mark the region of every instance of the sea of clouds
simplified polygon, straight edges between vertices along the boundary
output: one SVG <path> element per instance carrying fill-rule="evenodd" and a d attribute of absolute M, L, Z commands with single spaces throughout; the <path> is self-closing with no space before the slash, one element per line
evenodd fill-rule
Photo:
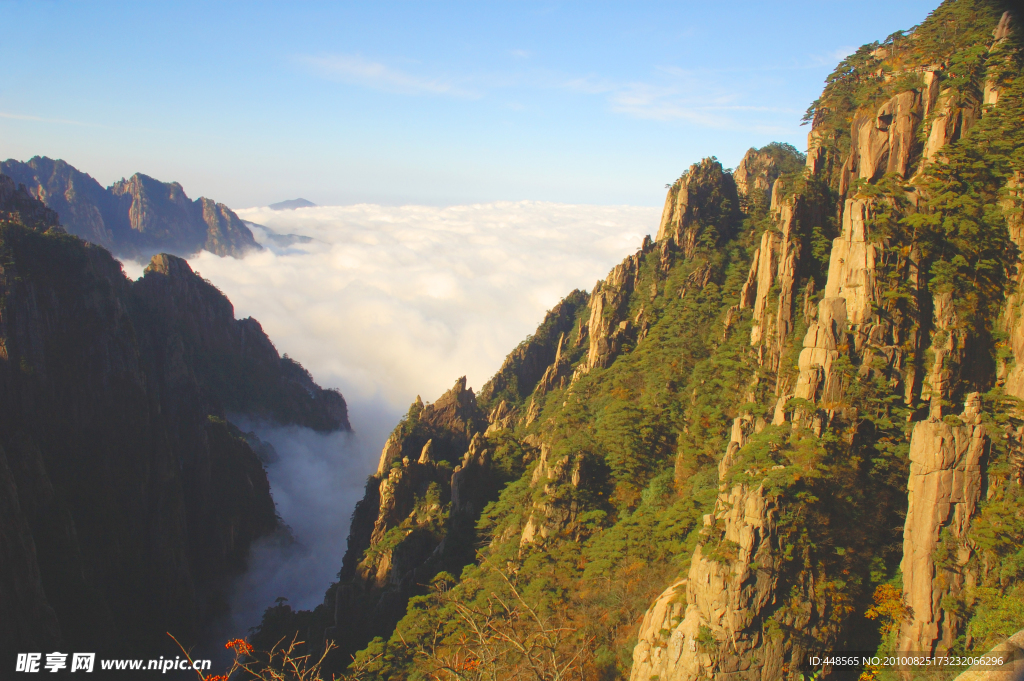
<path fill-rule="evenodd" d="M 279 349 L 305 365 L 319 382 L 341 388 L 348 400 L 381 400 L 404 410 L 418 395 L 431 402 L 464 374 L 477 390 L 497 370 L 506 354 L 539 324 L 546 312 L 575 287 L 589 288 L 615 264 L 640 246 L 643 236 L 657 230 L 658 210 L 650 207 L 585 206 L 523 201 L 445 207 L 360 205 L 276 211 L 264 208 L 237 211 L 242 218 L 281 235 L 298 235 L 310 241 L 271 239 L 265 230 L 253 226 L 254 235 L 267 249 L 240 260 L 203 252 L 189 262 L 230 297 L 239 316 L 256 316 Z"/>
<path fill-rule="evenodd" d="M 505 356 L 541 322 L 546 312 L 575 287 L 588 289 L 657 229 L 659 209 L 651 207 L 576 205 L 523 201 L 440 207 L 359 205 L 276 210 L 262 207 L 237 211 L 265 249 L 238 259 L 203 252 L 190 260 L 191 267 L 223 291 L 234 304 L 236 317 L 256 317 L 278 349 L 302 363 L 322 386 L 340 389 L 350 406 L 353 434 L 318 435 L 307 429 L 240 422 L 274 445 L 281 457 L 267 468 L 278 511 L 298 542 L 292 546 L 270 539 L 254 546 L 249 570 L 234 587 L 232 628 L 242 634 L 279 595 L 296 608 L 314 608 L 341 566 L 351 511 L 390 431 L 417 395 L 432 402 L 464 375 L 476 390 L 499 368 Z M 140 276 L 143 265 L 125 263 L 129 275 Z"/>

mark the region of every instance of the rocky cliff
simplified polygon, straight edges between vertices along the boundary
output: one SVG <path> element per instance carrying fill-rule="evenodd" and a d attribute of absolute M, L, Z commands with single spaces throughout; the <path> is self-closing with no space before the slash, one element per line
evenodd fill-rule
<path fill-rule="evenodd" d="M 890 650 L 959 651 L 971 638 L 969 620 L 983 610 L 979 602 L 995 553 L 979 560 L 980 527 L 974 526 L 991 462 L 991 419 L 1010 418 L 999 397 L 1007 391 L 1005 370 L 995 369 L 998 342 L 990 333 L 1016 298 L 1016 283 L 1003 277 L 1015 269 L 1015 254 L 995 265 L 993 290 L 969 293 L 938 274 L 954 259 L 978 281 L 983 244 L 927 243 L 956 237 L 949 231 L 934 236 L 902 230 L 936 222 L 959 211 L 943 202 L 970 182 L 949 186 L 948 177 L 964 168 L 957 157 L 988 153 L 988 130 L 1018 133 L 1007 73 L 1013 17 L 995 5 L 947 2 L 916 31 L 861 50 L 840 68 L 813 109 L 807 172 L 800 179 L 780 178 L 774 184 L 770 214 L 776 227 L 763 233 L 738 305 L 753 310 L 751 345 L 758 350 L 757 364 L 776 376 L 767 400 L 776 399 L 770 427 L 751 410 L 737 418 L 729 448 L 720 464 L 722 491 L 703 533 L 707 542 L 733 542 L 733 552 L 725 563 L 707 560 L 703 543 L 692 555 L 683 607 L 670 622 L 664 594 L 648 612 L 635 650 L 632 678 L 693 679 L 706 675 L 766 679 L 788 675 L 808 645 L 830 649 L 856 641 L 858 620 L 837 615 L 822 588 L 829 578 L 827 561 L 805 563 L 806 581 L 783 588 L 787 570 L 773 518 L 799 505 L 799 496 L 776 495 L 765 505 L 762 484 L 751 498 L 750 483 L 732 484 L 724 477 L 729 469 L 755 481 L 763 474 L 740 423 L 751 422 L 755 433 L 773 426 L 791 428 L 794 438 L 806 427 L 821 439 L 831 432 L 844 438 L 843 455 L 858 468 L 865 444 L 879 452 L 902 440 L 896 463 L 909 459 L 905 514 L 896 513 L 900 486 L 872 500 L 889 505 L 892 519 L 904 515 L 900 569 L 894 576 L 904 592 L 888 626 Z M 908 425 L 893 437 L 881 435 L 877 415 L 863 414 L 859 423 L 848 419 L 867 391 L 905 403 Z M 817 311 L 809 307 L 817 285 L 806 265 L 813 250 L 814 229 L 794 234 L 801 222 L 827 234 L 832 209 L 839 233 L 832 243 Z M 955 46 L 944 36 L 945 55 L 929 51 L 941 21 L 971 25 L 975 42 Z M 1014 203 L 1005 199 L 987 246 L 1007 247 L 1016 220 Z M 794 372 L 784 362 L 791 355 L 797 287 L 803 288 L 803 337 Z M 843 105 L 855 80 L 874 73 L 876 92 L 855 111 Z M 1015 160 L 973 185 L 996 196 L 1015 178 Z M 815 528 L 814 543 L 838 542 L 843 554 L 855 547 L 856 536 L 833 537 L 827 524 Z M 962 89 L 964 50 L 977 56 L 970 91 Z M 779 476 L 799 459 L 771 457 Z M 1002 436 L 1013 450 L 1018 436 L 1004 424 Z M 717 641 L 697 641 L 700 625 Z M 801 635 L 765 636 L 780 629 Z M 839 605 L 856 612 L 855 598 Z M 1003 465 L 1016 456 L 1004 448 Z M 847 585 L 852 569 L 840 570 Z M 798 603 L 779 604 L 782 594 Z M 755 375 L 751 397 L 762 380 Z M 776 302 L 774 321 L 766 312 Z"/>
<path fill-rule="evenodd" d="M 247 251 L 261 249 L 243 222 L 226 206 L 205 198 L 190 200 L 179 183 L 164 183 L 142 174 L 136 174 L 105 189 L 96 180 L 61 160 L 35 156 L 25 163 L 10 159 L 0 164 L 0 171 L 26 187 L 29 193 L 57 213 L 62 226 L 70 233 L 109 250 L 117 256 L 141 260 L 161 251 L 188 257 L 204 249 L 222 256 L 242 257 Z"/>
<path fill-rule="evenodd" d="M 229 301 L 174 256 L 156 256 L 140 282 L 131 283 L 108 252 L 63 231 L 54 212 L 0 175 L 0 505 L 0 642 L 4 664 L 13 664 L 13 653 L 31 650 L 74 650 L 116 654 L 166 653 L 166 630 L 194 642 L 203 624 L 226 608 L 225 589 L 230 578 L 242 569 L 251 541 L 279 527 L 265 471 L 243 435 L 225 419 L 229 411 L 326 430 L 348 428 L 344 402 L 338 393 L 319 389 L 299 365 L 279 355 L 254 320 L 235 320 Z"/>
<path fill-rule="evenodd" d="M 691 166 L 669 189 L 658 232 L 585 294 L 573 293 L 507 361 L 475 402 L 487 421 L 460 432 L 450 487 L 438 476 L 430 446 L 398 428 L 355 516 L 346 568 L 324 603 L 335 623 L 325 634 L 352 647 L 351 625 L 371 640 L 351 665 L 364 678 L 473 678 L 799 679 L 804 656 L 811 651 L 984 652 L 1024 626 L 1024 463 L 1021 355 L 1021 174 L 1024 169 L 1024 47 L 1012 6 L 993 0 L 947 0 L 919 26 L 857 50 L 837 68 L 809 112 L 808 154 L 780 144 L 751 150 L 733 173 L 711 157 Z M 351 597 L 356 584 L 365 593 L 396 595 L 386 627 L 360 625 L 368 603 Z M 462 536 L 475 548 L 443 566 L 438 560 Z M 879 670 L 823 670 L 834 679 Z M 461 502 L 475 488 L 484 507 Z M 405 491 L 437 483 L 437 493 Z"/>

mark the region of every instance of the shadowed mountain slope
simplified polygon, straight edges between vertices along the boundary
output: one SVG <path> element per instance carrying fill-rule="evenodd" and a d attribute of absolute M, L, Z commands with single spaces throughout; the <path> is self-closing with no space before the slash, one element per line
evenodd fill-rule
<path fill-rule="evenodd" d="M 236 320 L 229 300 L 175 256 L 156 255 L 140 281 L 132 283 L 109 253 L 62 230 L 53 212 L 0 174 L 0 557 L 0 661 L 11 670 L 15 652 L 73 650 L 115 655 L 173 654 L 165 635 L 168 630 L 193 643 L 203 625 L 226 608 L 225 587 L 244 566 L 251 541 L 280 527 L 264 468 L 243 435 L 224 418 L 230 412 L 327 431 L 349 428 L 344 400 L 337 392 L 320 389 L 298 363 L 280 356 L 254 319 Z"/>

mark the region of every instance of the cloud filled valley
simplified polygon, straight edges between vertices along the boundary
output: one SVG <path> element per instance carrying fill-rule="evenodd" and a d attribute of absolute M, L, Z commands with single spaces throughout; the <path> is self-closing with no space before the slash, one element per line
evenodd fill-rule
<path fill-rule="evenodd" d="M 274 445 L 281 458 L 267 466 L 278 511 L 298 542 L 292 546 L 272 538 L 254 545 L 249 572 L 235 585 L 232 627 L 242 634 L 279 595 L 301 609 L 315 606 L 341 564 L 352 509 L 391 429 L 418 394 L 433 402 L 462 374 L 477 391 L 514 347 L 537 327 L 546 311 L 574 288 L 589 288 L 615 264 L 639 247 L 644 235 L 656 232 L 659 210 L 651 207 L 574 205 L 524 201 L 446 207 L 355 205 L 277 211 L 263 207 L 238 211 L 265 249 L 241 259 L 222 258 L 205 251 L 189 260 L 193 268 L 229 296 L 237 317 L 256 317 L 279 350 L 301 362 L 321 385 L 340 389 L 348 402 L 354 433 L 322 436 L 302 428 L 275 428 L 265 424 L 239 423 Z M 143 264 L 127 262 L 124 269 L 133 277 L 141 275 Z"/>
<path fill-rule="evenodd" d="M 476 390 L 495 372 L 506 354 L 538 325 L 545 312 L 575 287 L 588 289 L 616 263 L 640 246 L 643 236 L 656 231 L 659 211 L 652 207 L 571 205 L 525 201 L 445 207 L 356 205 L 277 211 L 262 207 L 237 211 L 266 249 L 242 259 L 222 258 L 205 251 L 189 260 L 192 267 L 229 296 L 238 317 L 256 317 L 280 351 L 300 361 L 322 385 L 339 388 L 350 402 L 374 402 L 403 411 L 418 394 L 430 402 L 464 374 Z M 142 265 L 127 263 L 125 268 L 133 277 L 141 274 Z"/>
<path fill-rule="evenodd" d="M 1024 17 L 1019 0 L 909 0 L 851 8 L 827 3 L 602 5 L 586 10 L 547 3 L 395 8 L 349 3 L 104 10 L 13 4 L 9 50 L 18 75 L 0 114 L 6 158 L 0 155 L 0 680 L 22 673 L 160 671 L 167 679 L 317 681 L 538 678 L 649 681 L 860 679 L 1024 680 Z"/>

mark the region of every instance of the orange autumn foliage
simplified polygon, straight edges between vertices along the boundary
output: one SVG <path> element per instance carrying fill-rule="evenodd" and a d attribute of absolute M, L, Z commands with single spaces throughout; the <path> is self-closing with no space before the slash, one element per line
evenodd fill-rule
<path fill-rule="evenodd" d="M 903 599 L 902 590 L 891 584 L 883 584 L 876 588 L 873 598 L 875 605 L 864 613 L 866 618 L 880 620 L 880 632 L 886 638 L 895 633 L 908 613 L 908 608 Z"/>
<path fill-rule="evenodd" d="M 227 642 L 225 645 L 225 649 L 233 649 L 237 654 L 244 655 L 251 655 L 253 651 L 253 647 L 248 642 L 243 639 L 235 639 Z"/>

